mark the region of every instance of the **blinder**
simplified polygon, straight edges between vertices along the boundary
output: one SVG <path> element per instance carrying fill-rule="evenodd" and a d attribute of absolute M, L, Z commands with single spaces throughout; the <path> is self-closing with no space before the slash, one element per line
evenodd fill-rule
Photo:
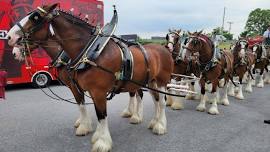
<path fill-rule="evenodd" d="M 38 11 L 34 11 L 34 13 L 33 11 L 29 17 L 30 22 L 31 21 L 36 25 L 44 22 L 45 19 L 44 19 Z"/>

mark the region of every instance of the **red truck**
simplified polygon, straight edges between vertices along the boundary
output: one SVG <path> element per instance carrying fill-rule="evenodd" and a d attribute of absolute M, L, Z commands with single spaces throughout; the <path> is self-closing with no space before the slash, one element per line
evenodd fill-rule
<path fill-rule="evenodd" d="M 103 2 L 98 0 L 47 0 L 0 0 L 0 64 L 0 68 L 6 69 L 8 74 L 7 83 L 12 84 L 31 83 L 35 86 L 43 87 L 49 84 L 51 81 L 56 79 L 57 74 L 55 69 L 49 69 L 49 64 L 51 61 L 50 57 L 47 55 L 43 49 L 38 49 L 34 50 L 32 54 L 32 58 L 28 58 L 25 62 L 19 62 L 15 60 L 12 54 L 12 48 L 9 47 L 6 40 L 6 35 L 9 29 L 18 21 L 28 14 L 27 13 L 40 6 L 47 4 L 60 3 L 60 8 L 64 10 L 69 11 L 75 15 L 80 15 L 81 18 L 87 18 L 89 23 L 95 26 L 103 26 L 104 22 L 104 16 L 103 12 L 104 8 Z"/>

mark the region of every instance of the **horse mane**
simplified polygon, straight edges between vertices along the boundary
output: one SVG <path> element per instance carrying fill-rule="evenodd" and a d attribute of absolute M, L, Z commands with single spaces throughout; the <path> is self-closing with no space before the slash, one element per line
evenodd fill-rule
<path fill-rule="evenodd" d="M 87 29 L 91 30 L 93 33 L 96 29 L 96 27 L 92 25 L 83 19 L 78 16 L 76 16 L 73 14 L 64 10 L 60 9 L 58 11 L 63 15 L 65 16 L 63 17 L 74 24 L 76 24 Z"/>

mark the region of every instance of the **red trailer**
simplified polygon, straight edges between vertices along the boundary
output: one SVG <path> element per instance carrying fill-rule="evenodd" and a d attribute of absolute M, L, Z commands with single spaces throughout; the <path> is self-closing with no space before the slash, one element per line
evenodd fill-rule
<path fill-rule="evenodd" d="M 81 18 L 87 18 L 89 23 L 95 26 L 98 25 L 103 27 L 104 21 L 103 6 L 103 2 L 98 0 L 65 0 L 67 1 L 59 0 L 0 0 L 0 63 L 0 67 L 6 69 L 8 73 L 8 84 L 32 83 L 36 86 L 46 86 L 51 80 L 55 80 L 56 70 L 54 69 L 49 70 L 49 64 L 51 60 L 45 52 L 45 51 L 41 49 L 37 49 L 33 51 L 32 55 L 32 59 L 28 58 L 27 61 L 28 64 L 16 61 L 13 57 L 12 53 L 12 49 L 7 45 L 6 36 L 7 31 L 18 21 L 22 19 L 29 12 L 41 5 L 55 3 L 60 3 L 61 9 L 72 12 L 75 15 L 80 15 Z"/>

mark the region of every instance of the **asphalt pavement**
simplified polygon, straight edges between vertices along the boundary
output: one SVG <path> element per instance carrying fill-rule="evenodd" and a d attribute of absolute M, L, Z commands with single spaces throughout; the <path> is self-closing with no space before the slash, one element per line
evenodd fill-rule
<path fill-rule="evenodd" d="M 197 112 L 195 109 L 199 101 L 185 101 L 185 109 L 180 111 L 173 111 L 169 108 L 166 109 L 168 124 L 168 133 L 162 136 L 157 136 L 147 129 L 148 124 L 152 117 L 154 108 L 150 95 L 146 92 L 143 100 L 144 104 L 144 118 L 143 123 L 136 125 L 129 124 L 129 120 L 125 118 L 121 118 L 120 114 L 128 102 L 128 94 L 124 94 L 118 95 L 108 102 L 108 112 L 109 126 L 113 142 L 113 152 L 270 152 L 270 125 L 262 123 L 264 119 L 270 119 L 270 85 L 263 88 L 254 88 L 254 92 L 250 94 L 245 93 L 246 98 L 243 102 L 230 97 L 231 104 L 227 107 L 223 106 L 219 106 L 220 115 L 215 116 L 207 114 L 206 112 Z M 7 91 L 7 100 L 0 102 L 0 152 L 89 152 L 91 148 L 90 140 L 93 133 L 83 137 L 76 137 L 73 125 L 79 114 L 78 107 L 74 105 L 63 102 L 55 101 L 46 96 L 41 90 L 28 87 L 21 87 L 17 89 L 13 88 Z M 55 92 L 63 97 L 68 98 L 72 97 L 70 92 L 67 88 L 60 86 L 53 86 L 52 88 Z M 95 128 L 97 120 L 95 114 L 94 108 L 91 104 L 88 108 L 93 118 L 93 125 Z"/>

